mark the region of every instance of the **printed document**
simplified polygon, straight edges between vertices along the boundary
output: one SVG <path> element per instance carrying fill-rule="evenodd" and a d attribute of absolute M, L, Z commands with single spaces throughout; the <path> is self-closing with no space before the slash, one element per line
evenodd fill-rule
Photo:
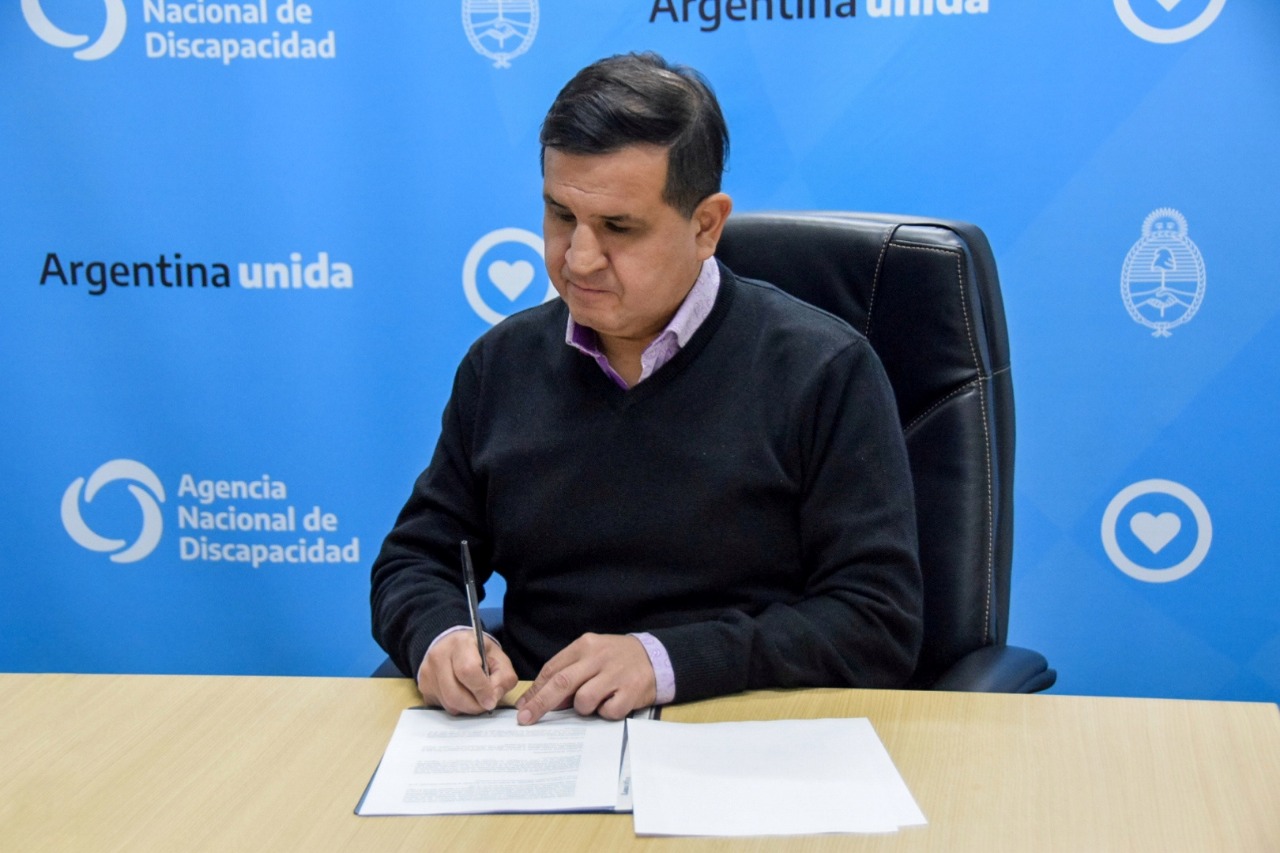
<path fill-rule="evenodd" d="M 637 720 L 628 721 L 636 835 L 758 836 L 821 833 L 889 833 L 905 826 L 925 824 L 925 819 L 868 719 L 861 718 L 691 724 Z"/>
<path fill-rule="evenodd" d="M 409 815 L 596 810 L 616 810 L 628 780 L 619 777 L 625 736 L 624 722 L 582 717 L 570 710 L 549 713 L 533 726 L 518 726 L 514 709 L 502 708 L 489 715 L 453 717 L 440 710 L 416 708 L 403 711 L 381 762 L 356 812 L 360 815 Z"/>

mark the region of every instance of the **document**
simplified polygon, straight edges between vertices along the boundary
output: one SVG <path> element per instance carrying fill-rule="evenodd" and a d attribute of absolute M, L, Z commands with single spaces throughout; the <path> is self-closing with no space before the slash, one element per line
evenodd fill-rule
<path fill-rule="evenodd" d="M 758 836 L 822 833 L 889 833 L 902 827 L 925 824 L 925 819 L 868 719 L 862 718 L 692 724 L 638 720 L 628 722 L 635 832 L 639 835 Z"/>
<path fill-rule="evenodd" d="M 624 722 L 582 717 L 570 710 L 549 713 L 533 726 L 518 726 L 514 709 L 498 709 L 490 715 L 453 717 L 440 710 L 416 708 L 403 711 L 381 762 L 356 812 L 360 815 L 410 815 L 597 810 L 617 810 L 630 785 L 621 772 L 625 732 Z"/>
<path fill-rule="evenodd" d="M 760 836 L 827 833 L 888 833 L 926 821 L 868 719 L 834 719 L 686 724 L 654 721 L 653 709 L 643 709 L 624 722 L 579 716 L 571 710 L 549 713 L 533 726 L 518 726 L 514 709 L 500 709 L 489 715 L 453 717 L 440 710 L 416 708 L 403 711 L 381 761 L 355 812 L 360 815 L 426 815 L 515 812 L 632 811 L 636 835 Z"/>

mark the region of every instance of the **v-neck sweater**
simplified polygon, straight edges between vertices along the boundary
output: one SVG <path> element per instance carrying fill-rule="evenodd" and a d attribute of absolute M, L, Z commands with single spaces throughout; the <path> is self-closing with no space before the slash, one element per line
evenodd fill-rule
<path fill-rule="evenodd" d="M 457 544 L 468 538 L 480 580 L 496 571 L 508 584 L 500 639 L 520 678 L 534 678 L 545 661 L 583 633 L 649 632 L 667 648 L 675 675 L 677 702 L 758 688 L 817 686 L 900 687 L 913 670 L 921 639 L 922 600 L 910 476 L 892 391 L 869 342 L 847 324 L 766 284 L 738 278 L 722 265 L 720 289 L 711 312 L 684 348 L 651 377 L 623 390 L 588 359 L 563 343 L 568 308 L 558 300 L 507 318 L 475 342 L 458 369 L 433 459 L 420 478 L 372 567 L 374 635 L 403 671 L 416 672 L 430 642 L 443 630 L 468 621 Z"/>

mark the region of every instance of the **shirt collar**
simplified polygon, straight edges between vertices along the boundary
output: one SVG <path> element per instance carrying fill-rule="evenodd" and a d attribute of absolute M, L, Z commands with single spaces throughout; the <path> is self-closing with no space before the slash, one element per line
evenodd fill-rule
<path fill-rule="evenodd" d="M 674 336 L 677 350 L 685 346 L 710 313 L 714 305 L 720 284 L 720 270 L 715 258 L 711 257 L 703 261 L 697 279 L 668 324 L 649 346 L 646 352 L 662 341 Z M 595 329 L 577 324 L 570 315 L 567 321 L 565 343 L 594 358 L 603 355 Z"/>

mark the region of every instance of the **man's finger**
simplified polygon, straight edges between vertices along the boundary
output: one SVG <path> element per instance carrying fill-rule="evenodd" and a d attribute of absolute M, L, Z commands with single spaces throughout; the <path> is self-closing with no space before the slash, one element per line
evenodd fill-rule
<path fill-rule="evenodd" d="M 436 685 L 439 703 L 443 709 L 452 715 L 473 715 L 482 713 L 486 710 L 477 696 L 468 688 L 456 679 L 446 678 Z"/>
<path fill-rule="evenodd" d="M 551 670 L 554 659 L 546 666 L 518 704 L 519 712 L 516 719 L 520 725 L 527 725 L 535 723 L 547 712 L 568 707 L 581 684 L 591 675 L 577 663 L 572 663 L 558 670 Z"/>
<path fill-rule="evenodd" d="M 490 673 L 490 693 L 479 698 L 487 710 L 492 710 L 504 696 L 518 685 L 518 677 L 510 660 L 495 644 L 490 644 L 488 651 L 488 657 Z"/>
<path fill-rule="evenodd" d="M 501 699 L 518 682 L 511 662 L 491 638 L 485 637 L 486 656 L 490 671 L 487 675 L 481 665 L 479 651 L 470 639 L 455 652 L 454 669 L 458 682 L 471 694 L 482 711 L 492 711 Z"/>
<path fill-rule="evenodd" d="M 638 707 L 644 707 L 646 703 L 639 701 L 632 695 L 623 691 L 617 691 L 599 704 L 595 711 L 600 717 L 610 720 L 620 720 L 625 718 Z"/>
<path fill-rule="evenodd" d="M 467 632 L 457 632 L 441 639 L 425 658 L 419 672 L 418 686 L 428 704 L 439 705 L 451 714 L 477 714 L 493 709 L 501 699 L 517 682 L 517 676 L 509 659 L 491 638 L 486 637 L 486 651 L 490 664 L 490 675 L 485 675 L 473 637 Z"/>
<path fill-rule="evenodd" d="M 579 713 L 585 715 L 596 713 L 610 719 L 620 719 L 635 708 L 650 704 L 655 700 L 656 686 L 653 670 L 643 645 L 634 637 L 585 634 L 548 661 L 530 689 L 518 703 L 518 721 L 525 725 L 534 723 L 550 710 L 572 706 Z"/>
<path fill-rule="evenodd" d="M 467 636 L 466 642 L 454 645 L 451 657 L 452 669 L 459 683 L 476 696 L 490 688 L 490 676 L 485 673 L 479 653 L 474 641 L 471 637 L 459 632 L 459 636 Z"/>

